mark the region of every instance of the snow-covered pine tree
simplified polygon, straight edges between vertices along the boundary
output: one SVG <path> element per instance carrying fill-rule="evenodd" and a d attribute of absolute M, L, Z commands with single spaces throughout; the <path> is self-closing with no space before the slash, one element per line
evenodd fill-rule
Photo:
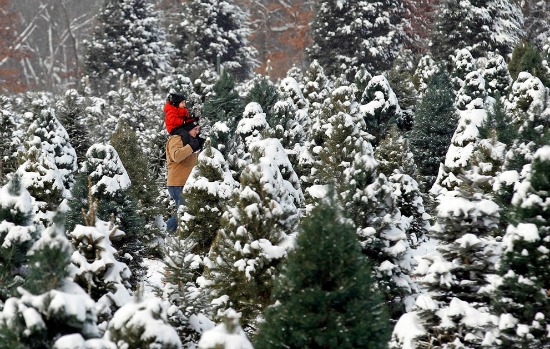
<path fill-rule="evenodd" d="M 278 101 L 279 97 L 276 85 L 272 82 L 268 78 L 264 76 L 259 75 L 250 81 L 250 83 L 252 86 L 245 96 L 244 103 L 247 104 L 253 102 L 259 103 L 266 115 L 269 124 L 272 113 L 273 105 Z"/>
<path fill-rule="evenodd" d="M 55 107 L 57 117 L 67 132 L 70 139 L 71 144 L 74 148 L 76 153 L 77 159 L 81 160 L 84 159 L 86 151 L 88 150 L 92 143 L 87 119 L 86 118 L 85 110 L 87 107 L 86 99 L 78 93 L 78 91 L 74 89 L 70 89 L 65 92 L 64 98 L 58 101 Z"/>
<path fill-rule="evenodd" d="M 280 82 L 278 90 L 279 97 L 279 101 L 274 105 L 271 120 L 269 120 L 270 125 L 274 132 L 274 137 L 279 139 L 285 149 L 287 149 L 289 157 L 294 167 L 298 167 L 298 158 L 302 151 L 303 146 L 307 138 L 307 132 L 310 128 L 311 122 L 309 118 L 307 101 L 304 97 L 297 81 L 293 78 L 287 77 Z"/>
<path fill-rule="evenodd" d="M 145 267 L 142 263 L 143 258 L 144 244 L 142 240 L 144 220 L 138 213 L 139 203 L 133 198 L 129 189 L 131 183 L 127 172 L 123 165 L 117 152 L 111 145 L 93 144 L 86 154 L 86 159 L 82 162 L 80 171 L 79 182 L 75 185 L 69 205 L 70 209 L 66 225 L 68 230 L 73 230 L 77 223 L 83 224 L 82 210 L 86 211 L 90 208 L 88 192 L 88 177 L 90 182 L 93 201 L 97 200 L 96 215 L 99 219 L 109 221 L 114 215 L 115 223 L 126 235 L 114 243 L 114 247 L 119 251 L 119 260 L 126 263 L 132 272 L 132 276 L 130 280 L 131 286 L 135 287 L 145 273 Z"/>
<path fill-rule="evenodd" d="M 419 103 L 416 110 L 415 121 L 410 137 L 410 143 L 418 168 L 420 184 L 423 191 L 429 190 L 436 178 L 441 163 L 443 163 L 452 137 L 456 129 L 458 118 L 458 114 L 454 106 L 454 96 L 448 75 L 443 67 L 437 74 L 433 75 L 429 81 L 427 89 Z"/>
<path fill-rule="evenodd" d="M 74 266 L 71 271 L 71 278 L 83 288 L 96 303 L 98 322 L 104 327 L 112 317 L 114 312 L 130 301 L 129 281 L 131 276 L 131 272 L 127 265 L 117 259 L 117 252 L 111 243 L 121 238 L 126 234 L 117 228 L 112 222 L 103 221 L 95 216 L 95 211 L 90 208 L 85 225 L 76 225 L 74 229 L 67 234 L 70 238 L 75 250 L 71 257 L 71 261 Z"/>
<path fill-rule="evenodd" d="M 508 95 L 510 89 L 513 81 L 504 57 L 498 54 L 493 54 L 488 59 L 483 67 L 482 74 L 485 81 L 485 86 L 488 95 L 496 99 L 499 96 L 504 96 Z"/>
<path fill-rule="evenodd" d="M 158 298 L 148 298 L 128 303 L 116 312 L 110 322 L 107 331 L 105 335 L 105 339 L 113 343 L 117 343 L 115 347 L 132 348 L 151 348 L 174 349 L 181 349 L 182 345 L 181 341 L 176 331 L 168 322 L 168 304 Z"/>
<path fill-rule="evenodd" d="M 457 49 L 454 54 L 450 56 L 451 63 L 450 64 L 450 71 L 451 81 L 455 94 L 461 89 L 465 82 L 466 76 L 471 73 L 478 70 L 477 64 L 477 60 L 471 54 L 470 50 L 465 48 L 461 49 Z"/>
<path fill-rule="evenodd" d="M 265 153 L 254 151 L 251 161 L 243 170 L 240 181 L 242 189 L 235 192 L 222 217 L 222 225 L 212 246 L 206 268 L 206 274 L 215 308 L 220 309 L 230 307 L 242 314 L 242 325 L 246 332 L 255 333 L 263 310 L 269 305 L 274 278 L 278 275 L 280 264 L 292 242 L 292 238 L 297 231 L 299 212 L 281 172 L 272 158 L 262 155 L 270 153 L 266 149 Z"/>
<path fill-rule="evenodd" d="M 110 143 L 116 150 L 127 172 L 132 184 L 129 189 L 131 195 L 138 203 L 137 209 L 137 214 L 141 216 L 145 222 L 143 233 L 140 238 L 147 249 L 149 256 L 160 256 L 161 252 L 158 248 L 160 243 L 161 233 L 158 222 L 161 218 L 161 203 L 159 199 L 159 195 L 160 189 L 155 176 L 150 171 L 149 161 L 141 146 L 142 142 L 138 138 L 135 131 L 127 125 L 125 120 L 121 119 L 118 126 L 111 138 Z"/>
<path fill-rule="evenodd" d="M 265 321 L 261 324 L 259 333 L 255 341 L 255 346 L 259 348 L 315 348 L 320 347 L 343 348 L 386 348 L 389 337 L 390 323 L 383 300 L 372 276 L 368 259 L 363 256 L 352 225 L 345 219 L 336 202 L 321 202 L 301 224 L 295 247 L 289 254 L 281 275 L 276 281 L 272 299 L 275 304 L 265 310 Z"/>
<path fill-rule="evenodd" d="M 120 79 L 138 77 L 153 83 L 170 72 L 170 58 L 173 53 L 172 45 L 167 41 L 165 33 L 160 23 L 160 16 L 154 9 L 152 4 L 145 0 L 106 0 L 100 8 L 96 24 L 92 31 L 92 38 L 84 43 L 86 50 L 84 61 L 89 87 L 96 92 L 106 92 L 119 87 Z"/>
<path fill-rule="evenodd" d="M 249 45 L 248 40 L 249 31 L 246 21 L 246 12 L 233 2 L 217 0 L 192 0 L 183 4 L 180 23 L 171 30 L 175 46 L 179 52 L 175 60 L 176 66 L 193 80 L 199 77 L 205 70 L 221 72 L 222 70 L 229 73 L 239 80 L 243 80 L 249 78 L 257 64 L 256 57 L 257 51 Z"/>
<path fill-rule="evenodd" d="M 326 71 L 327 75 L 338 76 L 342 74 L 347 74 L 348 79 L 352 79 L 360 65 L 364 64 L 368 71 L 374 74 L 380 74 L 389 69 L 394 59 L 400 51 L 405 37 L 403 26 L 403 3 L 392 0 L 383 0 L 374 2 L 360 1 L 348 1 L 324 0 L 318 2 L 316 15 L 312 25 L 313 43 L 308 52 L 310 60 L 317 60 Z"/>
<path fill-rule="evenodd" d="M 545 42 L 550 36 L 550 34 L 546 24 L 550 14 L 550 10 L 547 3 L 530 0 L 523 4 L 524 23 L 525 33 L 525 38 L 536 46 L 541 47 L 545 44 Z"/>
<path fill-rule="evenodd" d="M 549 134 L 547 124 L 545 121 L 549 112 L 548 96 L 549 96 L 548 90 L 539 79 L 526 72 L 521 72 L 513 83 L 511 91 L 504 103 L 508 125 L 515 130 L 515 140 L 508 150 L 506 158 L 505 169 L 521 172 L 523 166 L 531 161 L 534 151 L 544 144 L 548 144 L 548 138 Z"/>
<path fill-rule="evenodd" d="M 499 329 L 501 342 L 499 348 L 513 347 L 530 348 L 544 348 L 550 346 L 550 339 L 547 331 L 550 321 L 550 304 L 548 292 L 550 288 L 550 282 L 547 271 L 550 247 L 550 235 L 548 219 L 548 208 L 544 203 L 548 201 L 550 177 L 550 147 L 546 145 L 536 150 L 531 164 L 526 166 L 527 173 L 524 180 L 518 183 L 512 200 L 513 208 L 513 221 L 508 227 L 503 239 L 504 252 L 499 263 L 499 274 L 502 279 L 495 291 L 493 308 L 500 317 Z"/>
<path fill-rule="evenodd" d="M 342 197 L 341 205 L 356 227 L 356 232 L 364 254 L 371 262 L 375 279 L 380 290 L 384 296 L 392 318 L 396 319 L 403 313 L 409 309 L 413 301 L 413 296 L 417 291 L 416 286 L 410 277 L 412 262 L 409 240 L 405 230 L 406 226 L 398 207 L 393 185 L 387 180 L 386 176 L 377 172 L 377 163 L 374 158 L 372 148 L 369 143 L 365 142 L 354 155 L 348 168 L 344 170 L 343 176 L 339 179 L 343 192 L 338 196 Z"/>
<path fill-rule="evenodd" d="M 533 43 L 526 41 L 521 41 L 515 48 L 512 54 L 512 57 L 509 63 L 509 67 L 512 78 L 516 79 L 521 72 L 528 72 L 540 79 L 545 86 L 550 86 L 550 77 L 547 70 L 545 67 L 545 58 L 539 49 Z"/>
<path fill-rule="evenodd" d="M 428 87 L 429 80 L 441 69 L 439 65 L 435 62 L 431 56 L 427 55 L 420 58 L 415 71 L 413 75 L 412 80 L 414 86 L 418 93 L 419 100 L 422 99 Z"/>
<path fill-rule="evenodd" d="M 367 85 L 360 100 L 361 104 L 360 110 L 364 115 L 366 126 L 366 131 L 373 136 L 372 144 L 375 148 L 390 129 L 392 124 L 397 124 L 402 117 L 402 112 L 397 97 L 390 86 L 386 77 L 382 75 L 378 75 L 373 77 Z"/>
<path fill-rule="evenodd" d="M 0 184 L 3 184 L 7 174 L 14 172 L 17 168 L 17 151 L 19 140 L 16 136 L 17 127 L 15 117 L 9 102 L 8 98 L 4 96 L 0 96 L 0 176 Z"/>
<path fill-rule="evenodd" d="M 220 227 L 222 215 L 234 189 L 238 187 L 238 183 L 234 181 L 228 166 L 220 152 L 210 146 L 209 140 L 207 140 L 203 151 L 199 156 L 197 165 L 189 177 L 184 189 L 185 205 L 179 226 L 178 235 L 181 239 L 188 239 L 196 243 L 193 252 L 202 258 L 207 255 Z"/>
<path fill-rule="evenodd" d="M 437 178 L 430 192 L 435 196 L 442 192 L 451 191 L 460 185 L 462 180 L 459 175 L 465 171 L 479 171 L 479 169 L 473 167 L 471 163 L 472 155 L 476 149 L 480 138 L 479 129 L 483 124 L 487 117 L 487 112 L 484 108 L 486 99 L 485 82 L 479 71 L 473 71 L 466 76 L 464 84 L 459 91 L 456 98 L 455 105 L 458 109 L 460 120 L 451 140 L 444 162 L 440 168 Z M 494 156 L 502 163 L 502 148 L 500 153 L 495 152 Z M 498 173 L 498 168 L 494 170 Z"/>
<path fill-rule="evenodd" d="M 244 111 L 244 103 L 235 88 L 235 80 L 229 73 L 224 72 L 215 83 L 212 89 L 212 94 L 205 102 L 203 108 L 203 115 L 212 123 L 210 133 L 212 145 L 226 157 L 232 149 L 233 136 Z"/>
<path fill-rule="evenodd" d="M 408 141 L 401 134 L 396 125 L 393 125 L 389 132 L 386 136 L 374 151 L 374 156 L 378 163 L 378 171 L 386 176 L 391 184 L 394 188 L 394 192 L 397 199 L 397 204 L 402 216 L 408 220 L 405 225 L 408 238 L 411 246 L 414 247 L 425 239 L 427 230 L 429 227 L 428 215 L 425 209 L 424 200 L 423 196 L 415 179 L 417 171 L 412 152 L 409 150 Z"/>
<path fill-rule="evenodd" d="M 481 290 L 489 284 L 487 276 L 495 273 L 495 265 L 499 255 L 500 244 L 496 238 L 499 232 L 499 207 L 485 192 L 490 188 L 488 176 L 464 174 L 461 185 L 456 190 L 438 198 L 436 222 L 428 235 L 439 242 L 437 250 L 419 258 L 419 264 L 415 272 L 419 276 L 418 281 L 426 288 L 426 292 L 418 297 L 412 312 L 402 316 L 395 326 L 391 348 L 424 347 L 481 347 L 495 345 L 493 332 L 498 324 L 498 317 L 490 313 L 488 307 L 491 297 Z"/>
<path fill-rule="evenodd" d="M 399 58 L 394 61 L 393 67 L 386 74 L 388 82 L 396 96 L 401 110 L 401 115 L 397 120 L 397 124 L 402 131 L 407 132 L 411 130 L 414 123 L 415 107 L 418 101 L 418 94 L 414 86 L 413 79 L 414 70 L 411 62 L 404 59 L 406 58 Z"/>
<path fill-rule="evenodd" d="M 311 137 L 308 143 L 309 148 L 311 172 L 305 179 L 304 192 L 307 204 L 315 204 L 324 194 L 326 185 L 334 185 L 337 192 L 342 192 L 347 184 L 343 179 L 345 170 L 350 166 L 356 153 L 367 150 L 372 156 L 372 147 L 369 142 L 372 137 L 365 132 L 365 121 L 359 104 L 355 99 L 356 92 L 355 85 L 344 85 L 334 88 L 329 99 L 324 102 L 322 109 L 314 121 L 311 133 Z"/>
<path fill-rule="evenodd" d="M 58 120 L 55 114 L 55 110 L 50 106 L 50 100 L 46 97 L 40 97 L 32 102 L 32 108 L 33 120 L 27 131 L 27 142 L 40 142 L 40 147 L 44 153 L 46 152 L 54 164 L 65 189 L 63 195 L 65 196 L 72 185 L 74 175 L 77 169 L 77 162 L 76 153 L 70 142 L 69 137 L 65 129 Z"/>
<path fill-rule="evenodd" d="M 6 184 L 0 188 L 0 284 L 0 302 L 4 302 L 10 297 L 16 295 L 16 288 L 22 285 L 26 275 L 25 271 L 27 263 L 27 253 L 36 239 L 37 231 L 36 226 L 32 223 L 33 209 L 32 198 L 27 190 L 21 185 L 21 178 L 15 174 L 11 176 Z"/>
<path fill-rule="evenodd" d="M 97 326 L 94 301 L 88 296 L 84 290 L 70 280 L 68 276 L 72 246 L 65 236 L 61 223 L 55 217 L 53 224 L 44 230 L 39 240 L 35 242 L 29 254 L 28 275 L 24 286 L 18 289 L 20 296 L 9 298 L 4 305 L 0 317 L 0 349 L 25 348 L 35 349 L 44 348 L 59 348 L 58 344 L 69 342 L 74 343 L 72 336 L 77 336 L 82 343 L 107 346 L 100 338 L 100 332 Z"/>
<path fill-rule="evenodd" d="M 240 325 L 240 315 L 232 309 L 229 309 L 224 313 L 222 322 L 215 327 L 207 331 L 202 335 L 198 344 L 198 349 L 229 349 L 233 348 L 246 349 L 253 349 L 253 347 L 245 333 Z"/>
<path fill-rule="evenodd" d="M 308 114 L 312 115 L 316 110 L 320 109 L 324 101 L 329 95 L 329 84 L 330 82 L 328 78 L 325 74 L 324 70 L 317 60 L 314 60 L 309 66 L 305 73 L 303 80 L 303 86 L 302 93 L 308 104 Z"/>
<path fill-rule="evenodd" d="M 449 62 L 456 49 L 469 49 L 475 58 L 483 56 L 488 52 L 497 52 L 503 55 L 509 54 L 517 43 L 522 34 L 522 21 L 520 9 L 515 4 L 502 0 L 491 2 L 483 0 L 474 0 L 462 2 L 455 0 L 446 0 L 439 3 L 436 9 L 434 28 L 432 32 L 432 53 L 437 60 Z"/>
<path fill-rule="evenodd" d="M 270 125 L 267 123 L 266 116 L 261 107 L 258 103 L 252 102 L 245 107 L 242 117 L 237 125 L 234 136 L 235 138 L 235 143 L 227 157 L 230 168 L 234 177 L 238 181 L 240 181 L 240 175 L 243 169 L 251 162 L 250 145 L 255 141 L 267 138 L 269 132 L 271 132 Z"/>

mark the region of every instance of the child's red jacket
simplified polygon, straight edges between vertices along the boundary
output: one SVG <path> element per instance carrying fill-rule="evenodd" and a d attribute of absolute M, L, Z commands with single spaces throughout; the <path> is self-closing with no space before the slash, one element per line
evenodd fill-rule
<path fill-rule="evenodd" d="M 165 123 L 167 131 L 170 134 L 172 130 L 176 127 L 183 125 L 185 123 L 193 121 L 194 119 L 190 117 L 189 112 L 187 108 L 179 108 L 174 106 L 167 102 L 164 107 L 165 119 Z"/>

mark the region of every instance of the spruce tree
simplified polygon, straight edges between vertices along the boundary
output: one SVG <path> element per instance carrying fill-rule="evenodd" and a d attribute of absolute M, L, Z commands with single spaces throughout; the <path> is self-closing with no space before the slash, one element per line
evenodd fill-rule
<path fill-rule="evenodd" d="M 144 244 L 142 240 L 144 225 L 144 218 L 138 214 L 139 204 L 129 190 L 131 182 L 116 150 L 111 145 L 95 144 L 87 151 L 86 159 L 81 165 L 79 182 L 75 184 L 69 204 L 70 209 L 66 224 L 67 230 L 72 231 L 76 225 L 83 223 L 82 211 L 88 212 L 90 208 L 88 189 L 88 185 L 91 185 L 92 200 L 97 201 L 97 207 L 95 211 L 98 218 L 108 222 L 114 218 L 116 226 L 127 234 L 112 245 L 119 251 L 119 260 L 126 263 L 132 272 L 132 276 L 130 280 L 131 286 L 135 287 L 145 273 L 145 267 L 142 262 L 143 258 Z"/>
<path fill-rule="evenodd" d="M 215 148 L 222 152 L 226 157 L 231 150 L 233 138 L 232 137 L 241 118 L 244 110 L 244 104 L 241 98 L 235 88 L 235 80 L 229 73 L 224 72 L 216 82 L 212 89 L 212 95 L 205 102 L 203 108 L 203 115 L 211 122 L 212 126 L 210 133 L 212 144 Z"/>
<path fill-rule="evenodd" d="M 266 116 L 261 107 L 258 103 L 250 102 L 246 107 L 242 115 L 242 118 L 237 125 L 234 136 L 234 145 L 227 156 L 229 165 L 235 179 L 239 181 L 240 175 L 245 166 L 251 162 L 251 158 L 250 145 L 254 142 L 268 137 L 270 132 L 270 125 L 267 123 Z"/>
<path fill-rule="evenodd" d="M 432 32 L 432 40 L 433 54 L 436 59 L 441 61 L 450 62 L 450 56 L 454 54 L 454 49 L 469 49 L 475 58 L 484 56 L 486 52 L 497 52 L 502 55 L 510 53 L 522 34 L 520 10 L 517 6 L 507 1 L 501 1 L 489 2 L 484 0 L 459 1 L 455 0 L 446 0 L 439 3 L 436 10 L 434 28 Z"/>
<path fill-rule="evenodd" d="M 416 246 L 426 239 L 426 233 L 429 226 L 428 217 L 427 213 L 425 209 L 424 199 L 416 180 L 417 170 L 413 155 L 408 146 L 408 141 L 400 133 L 396 125 L 393 125 L 390 131 L 386 137 L 374 151 L 374 156 L 378 163 L 378 171 L 386 176 L 393 187 L 397 200 L 397 204 L 402 216 L 408 218 L 408 223 L 406 226 L 406 233 L 412 247 Z"/>
<path fill-rule="evenodd" d="M 138 201 L 137 213 L 145 220 L 144 232 L 141 238 L 148 249 L 148 255 L 159 256 L 160 252 L 158 248 L 161 237 L 161 232 L 157 222 L 162 213 L 161 210 L 161 203 L 158 195 L 160 189 L 155 177 L 150 170 L 149 160 L 140 145 L 141 144 L 134 130 L 129 127 L 124 120 L 120 120 L 117 128 L 111 139 L 110 143 L 116 150 L 127 172 L 132 184 L 129 189 L 130 195 Z"/>
<path fill-rule="evenodd" d="M 276 280 L 272 300 L 277 304 L 265 310 L 265 319 L 255 340 L 255 348 L 387 348 L 390 325 L 385 305 L 371 275 L 370 266 L 366 257 L 362 255 L 353 228 L 345 218 L 343 213 L 335 207 L 334 203 L 320 203 L 301 224 L 295 247 L 290 253 L 281 274 Z"/>
<path fill-rule="evenodd" d="M 513 81 L 506 62 L 503 56 L 496 54 L 489 57 L 482 71 L 483 77 L 486 83 L 485 85 L 488 95 L 496 99 L 497 99 L 497 96 L 506 96 L 510 89 Z"/>
<path fill-rule="evenodd" d="M 262 108 L 266 114 L 266 117 L 269 123 L 270 121 L 273 107 L 279 98 L 278 92 L 276 86 L 267 78 L 262 76 L 258 76 L 252 80 L 253 86 L 247 94 L 244 100 L 244 103 L 247 104 L 251 102 L 255 102 L 259 104 Z"/>
<path fill-rule="evenodd" d="M 307 138 L 307 133 L 310 128 L 311 122 L 308 113 L 308 108 L 307 101 L 304 97 L 297 81 L 293 78 L 287 77 L 280 82 L 279 87 L 279 100 L 274 107 L 270 124 L 274 131 L 274 137 L 278 138 L 288 152 L 290 158 L 295 167 L 297 167 L 298 157 Z"/>
<path fill-rule="evenodd" d="M 37 228 L 32 224 L 33 208 L 32 198 L 27 190 L 21 185 L 21 178 L 17 175 L 13 175 L 5 185 L 0 188 L 0 222 L 2 222 L 0 228 L 0 301 L 5 302 L 10 296 L 15 296 L 17 287 L 22 285 L 26 276 L 27 254 L 37 237 Z"/>
<path fill-rule="evenodd" d="M 513 79 L 517 79 L 520 72 L 527 72 L 540 79 L 545 86 L 550 86 L 550 77 L 547 72 L 547 71 L 543 66 L 543 57 L 540 51 L 532 42 L 522 41 L 514 49 L 511 60 L 508 65 L 509 67 L 510 73 Z"/>
<path fill-rule="evenodd" d="M 17 167 L 17 156 L 18 137 L 15 137 L 17 127 L 14 114 L 9 105 L 6 97 L 0 96 L 0 175 L 0 184 L 2 184 L 6 178 L 6 175 L 15 171 Z"/>
<path fill-rule="evenodd" d="M 487 182 L 487 177 L 474 175 L 470 177 L 466 172 L 462 178 L 462 185 L 451 194 L 438 198 L 436 223 L 429 232 L 430 238 L 436 239 L 439 243 L 435 251 L 422 257 L 417 268 L 417 278 L 426 290 L 417 300 L 412 312 L 423 330 L 415 333 L 413 342 L 409 345 L 416 347 L 480 347 L 494 344 L 494 332 L 499 319 L 489 311 L 488 307 L 491 297 L 482 290 L 489 285 L 489 276 L 496 272 L 495 266 L 499 253 L 498 231 L 499 217 L 499 207 L 486 192 L 491 189 Z M 395 328 L 408 331 L 398 323 Z M 404 334 L 393 333 L 402 339 Z M 406 321 L 409 314 L 401 318 Z"/>
<path fill-rule="evenodd" d="M 184 189 L 185 205 L 182 218 L 180 216 L 181 226 L 178 231 L 179 239 L 188 239 L 196 243 L 193 252 L 199 256 L 205 257 L 208 253 L 219 229 L 221 224 L 221 217 L 233 191 L 238 185 L 233 179 L 226 162 L 220 152 L 210 146 L 208 139 L 203 151 L 199 157 L 196 168 L 191 174 Z"/>
<path fill-rule="evenodd" d="M 411 149 L 414 155 L 418 168 L 423 190 L 428 190 L 434 182 L 439 170 L 440 164 L 444 162 L 445 156 L 458 121 L 458 115 L 454 106 L 454 96 L 447 73 L 443 70 L 441 70 L 430 79 L 428 87 L 416 110 L 415 121 L 410 137 Z"/>
<path fill-rule="evenodd" d="M 296 234 L 299 214 L 279 169 L 270 159 L 262 156 L 253 158 L 251 163 L 244 168 L 241 177 L 241 190 L 236 191 L 222 217 L 222 224 L 210 252 L 206 272 L 212 299 L 226 299 L 223 303 L 218 302 L 217 309 L 231 307 L 242 314 L 242 325 L 246 332 L 255 332 L 263 310 L 269 305 L 274 278 L 278 274 L 280 265 L 286 254 L 289 236 Z"/>
<path fill-rule="evenodd" d="M 227 72 L 240 81 L 244 80 L 250 77 L 257 63 L 256 58 L 257 51 L 250 46 L 247 39 L 249 32 L 247 25 L 245 12 L 238 5 L 231 2 L 216 0 L 192 0 L 184 4 L 179 25 L 173 27 L 172 33 L 174 45 L 179 51 L 175 61 L 177 67 L 193 80 L 199 77 L 202 72 L 206 71 Z"/>
<path fill-rule="evenodd" d="M 402 117 L 402 112 L 397 97 L 390 86 L 387 79 L 382 75 L 372 77 L 363 93 L 361 100 L 361 109 L 364 114 L 366 126 L 366 131 L 373 136 L 372 144 L 375 148 L 381 140 L 385 137 L 392 124 L 397 124 Z"/>
<path fill-rule="evenodd" d="M 166 41 L 165 33 L 159 23 L 159 14 L 153 10 L 153 5 L 144 0 L 107 0 L 102 4 L 97 17 L 97 23 L 93 29 L 91 39 L 85 42 L 86 52 L 84 60 L 85 70 L 92 90 L 98 92 L 106 92 L 119 87 L 119 80 L 125 76 L 143 78 L 152 83 L 169 72 L 169 60 L 172 53 L 172 46 Z"/>
<path fill-rule="evenodd" d="M 39 240 L 35 242 L 29 253 L 28 276 L 23 287 L 19 288 L 20 296 L 9 298 L 6 302 L 0 315 L 0 348 L 4 349 L 21 348 L 40 349 L 45 348 L 55 348 L 63 342 L 73 343 L 77 336 L 83 345 L 106 345 L 100 338 L 100 332 L 96 322 L 95 303 L 79 286 L 71 281 L 69 277 L 69 266 L 72 247 L 65 236 L 60 220 L 61 216 L 56 216 L 52 225 L 43 231 Z"/>
<path fill-rule="evenodd" d="M 46 97 L 42 97 L 32 102 L 32 111 L 34 118 L 27 131 L 27 143 L 37 145 L 53 163 L 58 173 L 57 175 L 63 183 L 64 190 L 62 194 L 65 196 L 72 185 L 73 181 L 73 177 L 77 169 L 77 162 L 76 153 L 70 142 L 69 137 L 65 129 L 58 120 L 55 114 L 55 110 L 50 106 L 50 100 Z"/>
<path fill-rule="evenodd" d="M 514 170 L 520 173 L 523 166 L 529 163 L 535 150 L 541 146 L 548 143 L 548 129 L 544 116 L 548 107 L 548 92 L 546 88 L 539 79 L 526 72 L 521 72 L 516 80 L 513 84 L 510 93 L 504 102 L 504 106 L 507 118 L 506 121 L 515 134 L 514 141 L 507 151 L 505 165 L 505 170 Z"/>
<path fill-rule="evenodd" d="M 494 301 L 493 308 L 500 316 L 502 326 L 500 335 L 501 343 L 498 348 L 504 348 L 512 346 L 520 348 L 542 348 L 550 345 L 550 340 L 546 331 L 550 317 L 550 303 L 547 292 L 550 287 L 550 283 L 547 274 L 547 268 L 550 246 L 548 217 L 548 210 L 544 202 L 548 200 L 550 177 L 550 147 L 546 145 L 535 151 L 532 163 L 528 166 L 526 178 L 519 184 L 513 198 L 512 222 L 508 227 L 503 239 L 504 252 L 499 264 L 499 274 L 503 280 L 498 287 Z"/>
<path fill-rule="evenodd" d="M 351 79 L 362 64 L 373 74 L 380 74 L 390 68 L 404 41 L 403 22 L 403 13 L 404 9 L 399 2 L 391 0 L 375 1 L 377 2 L 324 0 L 319 2 L 312 28 L 313 43 L 308 52 L 310 60 L 317 60 L 326 71 L 327 75 L 338 76 L 342 74 L 349 74 L 347 79 Z"/>
<path fill-rule="evenodd" d="M 67 132 L 70 139 L 71 144 L 74 148 L 76 153 L 77 159 L 83 160 L 86 152 L 91 145 L 91 138 L 85 110 L 87 106 L 85 98 L 79 94 L 77 90 L 70 89 L 65 92 L 64 98 L 56 103 L 56 113 L 59 120 Z"/>

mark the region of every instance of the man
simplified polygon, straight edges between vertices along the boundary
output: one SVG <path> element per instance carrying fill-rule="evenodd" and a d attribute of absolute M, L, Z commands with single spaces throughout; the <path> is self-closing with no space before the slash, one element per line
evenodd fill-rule
<path fill-rule="evenodd" d="M 168 191 L 171 197 L 175 202 L 177 211 L 178 207 L 184 204 L 184 199 L 182 196 L 182 190 L 193 168 L 197 163 L 198 153 L 202 148 L 204 141 L 199 135 L 200 127 L 195 120 L 182 126 L 184 132 L 180 135 L 174 135 L 170 136 L 166 144 L 166 155 L 168 171 L 167 180 Z M 173 215 L 166 223 L 168 231 L 175 231 L 177 227 L 177 215 Z"/>

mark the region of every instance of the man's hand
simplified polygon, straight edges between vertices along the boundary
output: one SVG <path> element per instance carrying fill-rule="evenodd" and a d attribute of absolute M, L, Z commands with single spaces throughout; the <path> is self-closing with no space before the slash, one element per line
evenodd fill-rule
<path fill-rule="evenodd" d="M 193 152 L 196 152 L 202 149 L 203 142 L 200 141 L 198 136 L 197 138 L 190 137 L 189 144 L 193 150 Z"/>

